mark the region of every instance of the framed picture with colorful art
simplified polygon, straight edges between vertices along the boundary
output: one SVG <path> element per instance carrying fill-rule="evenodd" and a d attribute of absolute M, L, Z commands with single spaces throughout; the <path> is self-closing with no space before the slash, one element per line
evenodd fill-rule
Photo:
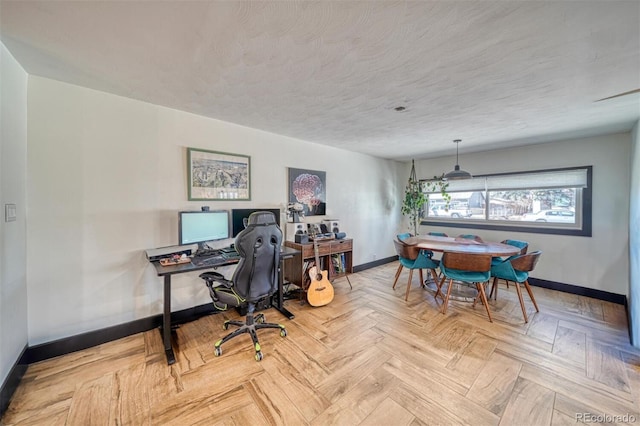
<path fill-rule="evenodd" d="M 304 207 L 304 216 L 326 215 L 326 172 L 304 169 L 288 168 L 289 194 L 289 203 L 301 203 Z"/>

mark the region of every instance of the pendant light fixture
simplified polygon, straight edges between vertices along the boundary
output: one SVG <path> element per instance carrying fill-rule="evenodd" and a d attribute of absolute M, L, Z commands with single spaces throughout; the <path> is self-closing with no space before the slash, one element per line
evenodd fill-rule
<path fill-rule="evenodd" d="M 459 138 L 453 141 L 456 145 L 456 164 L 453 171 L 451 171 L 445 174 L 444 177 L 445 180 L 452 180 L 471 179 L 472 177 L 471 173 L 460 169 L 458 162 L 458 145 L 461 141 Z"/>

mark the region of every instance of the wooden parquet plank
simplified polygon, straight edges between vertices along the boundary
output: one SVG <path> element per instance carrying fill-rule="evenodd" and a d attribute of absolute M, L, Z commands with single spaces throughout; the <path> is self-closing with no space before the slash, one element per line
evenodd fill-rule
<path fill-rule="evenodd" d="M 198 368 L 180 374 L 181 380 L 185 391 L 191 391 L 201 389 L 206 392 L 211 392 L 224 393 L 236 387 L 238 383 L 242 383 L 250 380 L 255 376 L 264 373 L 264 370 L 260 363 L 256 362 L 253 357 L 253 350 L 250 346 L 248 349 L 234 354 L 224 354 L 219 357 L 212 356 L 208 362 Z"/>
<path fill-rule="evenodd" d="M 290 343 L 290 339 L 286 339 L 272 351 L 261 363 L 267 373 L 286 395 L 295 407 L 299 410 L 306 420 L 310 421 L 327 408 L 331 404 L 322 395 L 315 390 L 315 383 L 329 374 L 316 365 L 315 361 Z M 322 372 L 321 376 L 314 372 L 310 373 L 316 367 Z"/>
<path fill-rule="evenodd" d="M 250 382 L 245 385 L 252 396 L 257 406 L 269 424 L 280 425 L 300 425 L 306 422 L 303 416 L 274 379 L 268 374 L 262 374 L 254 377 Z"/>
<path fill-rule="evenodd" d="M 574 399 L 570 396 L 559 393 L 557 393 L 554 408 L 557 413 L 560 413 L 567 418 L 571 419 L 574 425 L 577 423 L 576 417 L 579 413 L 585 416 L 589 415 L 594 417 L 599 415 L 606 414 L 612 415 L 612 413 L 607 413 L 599 412 L 592 407 Z"/>
<path fill-rule="evenodd" d="M 129 368 L 117 371 L 113 381 L 112 401 L 111 402 L 110 424 L 126 424 L 139 425 L 150 424 L 150 419 L 151 407 L 145 374 L 146 364 L 135 364 Z"/>
<path fill-rule="evenodd" d="M 628 351 L 631 353 L 640 353 L 640 349 L 635 348 L 630 345 L 628 332 L 623 332 L 619 330 L 609 327 L 605 324 L 591 322 L 586 324 L 574 321 L 559 320 L 559 325 L 579 332 L 583 332 L 589 339 L 596 340 L 602 343 L 610 346 L 614 346 L 620 349 Z"/>
<path fill-rule="evenodd" d="M 584 367 L 579 367 L 565 361 L 563 357 L 539 349 L 522 347 L 516 344 L 504 342 L 499 342 L 496 349 L 497 352 L 523 363 L 529 363 L 533 365 L 544 367 L 556 372 L 564 374 L 569 372 L 579 375 L 584 376 L 585 371 Z"/>
<path fill-rule="evenodd" d="M 418 393 L 412 388 L 402 383 L 390 398 L 403 407 L 415 417 L 425 424 L 430 425 L 465 425 L 464 421 L 455 415 L 455 412 L 449 411 L 433 401 L 428 393 L 424 394 Z M 392 422 L 389 424 L 395 424 Z"/>
<path fill-rule="evenodd" d="M 113 374 L 107 374 L 97 379 L 83 383 L 74 394 L 73 399 L 66 422 L 70 425 L 109 425 L 110 406 L 113 382 Z"/>
<path fill-rule="evenodd" d="M 530 319 L 530 324 L 527 333 L 529 336 L 543 341 L 548 343 L 553 344 L 557 330 L 558 324 L 558 319 L 542 312 Z"/>
<path fill-rule="evenodd" d="M 370 426 L 387 425 L 409 425 L 414 420 L 414 416 L 391 398 L 387 398 L 366 418 L 359 424 L 365 426 L 372 425 Z"/>
<path fill-rule="evenodd" d="M 198 390 L 186 391 L 171 399 L 163 401 L 154 407 L 151 417 L 151 425 L 174 425 L 179 426 L 197 424 L 205 424 L 212 419 L 241 411 L 254 403 L 251 393 L 242 385 L 238 384 L 224 392 L 217 392 L 212 390 L 205 392 Z"/>
<path fill-rule="evenodd" d="M 557 410 L 554 410 L 553 415 L 551 422 L 551 426 L 575 426 L 576 422 L 575 416 L 573 417 Z"/>
<path fill-rule="evenodd" d="M 490 323 L 487 321 L 476 321 L 467 317 L 461 317 L 460 321 L 475 329 L 479 333 L 483 334 L 498 341 L 505 342 L 531 349 L 543 351 L 551 353 L 553 347 L 552 343 L 545 342 L 529 335 L 525 334 L 526 330 L 524 324 L 521 330 L 512 327 L 498 322 Z"/>
<path fill-rule="evenodd" d="M 474 334 L 475 328 L 456 319 L 456 316 L 452 316 L 447 321 L 443 321 L 431 330 L 431 334 L 436 337 L 432 342 L 433 348 L 441 352 L 444 356 L 452 357 L 466 346 Z"/>
<path fill-rule="evenodd" d="M 215 415 L 194 424 L 193 426 L 235 426 L 258 425 L 263 425 L 268 424 L 266 419 L 255 404 L 243 406 L 241 410 L 235 410 L 229 413 L 225 414 L 216 411 Z"/>
<path fill-rule="evenodd" d="M 159 354 L 164 355 L 164 348 L 161 334 L 158 329 L 153 329 L 142 333 L 144 341 L 145 357 L 153 357 Z"/>
<path fill-rule="evenodd" d="M 318 391 L 332 403 L 336 401 L 344 394 L 350 390 L 366 377 L 382 365 L 388 360 L 390 356 L 374 347 L 370 347 L 359 353 L 351 359 L 343 363 L 330 374 L 327 378 L 317 385 Z"/>
<path fill-rule="evenodd" d="M 501 416 L 509 400 L 511 393 L 519 375 L 522 364 L 517 361 L 498 353 L 493 352 L 488 358 L 480 373 L 466 395 L 469 400 L 473 401 L 495 414 Z"/>
<path fill-rule="evenodd" d="M 457 381 L 451 380 L 449 372 L 445 369 L 448 359 L 439 359 L 439 354 L 432 352 L 427 341 L 421 344 L 422 340 L 412 343 L 408 343 L 400 338 L 403 336 L 385 335 L 383 342 L 377 346 L 382 350 L 387 352 L 391 355 L 411 365 L 419 365 L 426 375 L 427 373 L 433 380 L 441 383 L 461 395 L 465 395 L 469 388 L 464 386 Z"/>
<path fill-rule="evenodd" d="M 391 374 L 382 369 L 377 369 L 360 381 L 350 390 L 328 407 L 313 420 L 312 424 L 324 425 L 331 424 L 358 424 L 363 420 L 385 399 L 390 395 L 395 393 L 397 388 L 398 382 L 396 378 Z"/>
<path fill-rule="evenodd" d="M 452 359 L 445 367 L 449 375 L 450 379 L 455 381 L 468 389 L 470 388 L 480 373 L 483 366 L 487 363 L 487 359 L 491 356 L 497 344 L 496 341 L 480 334 L 475 333 L 468 342 Z"/>
<path fill-rule="evenodd" d="M 638 401 L 635 401 L 631 395 L 627 395 L 628 399 L 621 398 L 619 394 L 614 393 L 612 389 L 605 386 L 594 387 L 595 382 L 587 378 L 573 377 L 569 378 L 551 371 L 528 364 L 524 364 L 519 377 L 548 388 L 559 394 L 572 397 L 582 404 L 600 412 L 613 414 L 626 413 L 638 414 Z"/>
<path fill-rule="evenodd" d="M 602 301 L 603 315 L 603 321 L 614 326 L 614 327 L 618 329 L 622 329 L 626 330 L 627 326 L 627 316 L 625 311 L 620 309 L 620 306 L 611 302 Z"/>
<path fill-rule="evenodd" d="M 72 401 L 72 397 L 70 397 L 56 402 L 52 402 L 47 398 L 42 399 L 39 407 L 32 404 L 14 404 L 13 401 L 4 416 L 0 421 L 0 425 L 4 425 L 9 426 L 14 425 L 50 425 L 61 426 L 66 425 L 67 418 Z M 31 400 L 31 394 L 28 398 L 22 397 L 16 392 L 12 400 Z"/>
<path fill-rule="evenodd" d="M 620 351 L 616 348 L 588 339 L 587 342 L 587 377 L 624 392 L 630 392 L 629 379 L 627 375 L 625 365 L 621 357 Z"/>
<path fill-rule="evenodd" d="M 511 393 L 510 399 L 506 407 L 500 423 L 502 425 L 549 425 L 553 416 L 553 408 L 555 396 L 554 392 L 536 383 L 520 378 L 517 381 Z"/>
<path fill-rule="evenodd" d="M 581 369 L 585 369 L 586 363 L 586 335 L 582 332 L 577 331 L 562 326 L 558 326 L 553 349 L 554 354 L 575 365 Z"/>
<path fill-rule="evenodd" d="M 359 354 L 372 348 L 376 347 L 377 342 L 381 341 L 384 337 L 377 331 L 371 327 L 376 323 L 371 322 L 361 329 L 357 327 L 350 328 L 343 333 L 330 333 L 334 338 L 331 345 L 331 350 L 317 355 L 319 361 L 332 370 L 339 368 Z"/>
<path fill-rule="evenodd" d="M 432 402 L 437 404 L 445 410 L 458 417 L 466 424 L 483 425 L 493 425 L 498 424 L 500 418 L 486 409 L 445 386 L 441 382 L 434 380 L 430 377 L 428 372 L 417 366 L 400 361 L 398 358 L 393 358 L 384 364 L 384 368 L 413 389 L 417 394 L 421 394 L 429 397 Z"/>

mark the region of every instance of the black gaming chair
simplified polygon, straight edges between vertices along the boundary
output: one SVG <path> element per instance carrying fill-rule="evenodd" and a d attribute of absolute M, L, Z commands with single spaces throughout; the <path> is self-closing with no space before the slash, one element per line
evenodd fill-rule
<path fill-rule="evenodd" d="M 247 305 L 246 321 L 227 320 L 224 324 L 225 331 L 231 325 L 240 327 L 214 344 L 214 355 L 219 357 L 222 353 L 221 345 L 232 338 L 245 333 L 249 333 L 252 339 L 255 350 L 255 360 L 260 361 L 263 357 L 257 335 L 256 330 L 263 328 L 278 328 L 282 337 L 288 335 L 283 325 L 265 322 L 264 314 L 260 313 L 254 317 L 256 303 L 272 296 L 277 289 L 282 233 L 276 222 L 274 214 L 266 211 L 261 211 L 250 214 L 245 229 L 238 234 L 235 241 L 235 247 L 241 258 L 231 280 L 227 280 L 222 274 L 215 272 L 205 272 L 200 275 L 204 280 L 208 288 L 215 307 L 221 310 L 225 310 L 229 307 L 243 307 Z"/>

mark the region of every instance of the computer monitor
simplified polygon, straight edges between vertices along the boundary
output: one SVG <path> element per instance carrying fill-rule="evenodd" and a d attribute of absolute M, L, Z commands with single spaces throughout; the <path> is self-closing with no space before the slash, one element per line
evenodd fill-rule
<path fill-rule="evenodd" d="M 234 238 L 245 228 L 244 221 L 245 217 L 247 220 L 249 216 L 252 212 L 265 211 L 271 212 L 275 215 L 276 223 L 280 226 L 280 209 L 268 208 L 256 208 L 252 209 L 232 209 L 231 215 L 232 217 L 232 235 Z"/>
<path fill-rule="evenodd" d="M 209 241 L 221 240 L 230 238 L 230 231 L 229 212 L 226 210 L 212 210 L 210 211 L 185 211 L 179 212 L 179 245 L 185 245 L 197 243 L 199 251 L 205 249 L 205 243 Z"/>

